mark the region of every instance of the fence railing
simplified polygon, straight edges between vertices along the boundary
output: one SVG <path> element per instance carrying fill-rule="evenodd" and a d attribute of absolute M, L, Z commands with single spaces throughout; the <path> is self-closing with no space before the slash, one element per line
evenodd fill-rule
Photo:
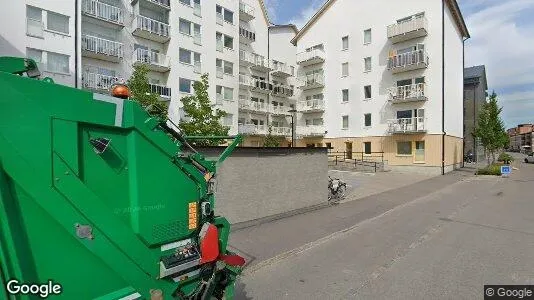
<path fill-rule="evenodd" d="M 118 42 L 97 37 L 88 35 L 82 35 L 82 48 L 83 50 L 115 57 L 122 58 L 123 56 L 123 44 Z"/>
<path fill-rule="evenodd" d="M 120 24 L 124 24 L 124 16 L 122 10 L 118 7 L 107 4 L 99 1 L 93 0 L 83 0 L 82 5 L 82 13 L 93 16 L 100 19 Z"/>
<path fill-rule="evenodd" d="M 170 26 L 167 24 L 148 18 L 144 16 L 138 15 L 137 18 L 137 27 L 138 29 L 148 31 L 154 34 L 160 35 L 161 36 L 168 37 L 169 35 L 169 30 Z"/>
<path fill-rule="evenodd" d="M 345 166 L 354 166 L 354 168 L 361 166 L 366 167 L 374 171 L 375 173 L 380 170 L 383 170 L 384 166 L 384 152 L 373 152 L 369 153 L 359 152 L 331 152 L 329 151 L 328 155 L 329 165 L 333 165 L 336 166 L 340 165 Z"/>

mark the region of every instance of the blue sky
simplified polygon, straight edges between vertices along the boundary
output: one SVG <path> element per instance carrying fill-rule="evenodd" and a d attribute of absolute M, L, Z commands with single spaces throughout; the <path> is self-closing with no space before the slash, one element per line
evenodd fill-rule
<path fill-rule="evenodd" d="M 466 42 L 466 66 L 482 64 L 486 65 L 489 89 L 497 92 L 500 104 L 503 108 L 503 118 L 508 128 L 521 123 L 534 123 L 534 17 L 534 0 L 458 0 L 471 35 L 471 39 Z M 268 9 L 271 20 L 278 24 L 292 23 L 301 28 L 326 0 L 264 0 Z"/>

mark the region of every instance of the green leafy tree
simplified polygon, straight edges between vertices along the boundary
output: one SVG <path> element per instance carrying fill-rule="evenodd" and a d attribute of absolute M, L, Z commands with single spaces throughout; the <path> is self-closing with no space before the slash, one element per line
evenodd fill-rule
<path fill-rule="evenodd" d="M 280 145 L 280 139 L 277 137 L 272 135 L 272 126 L 269 126 L 268 133 L 264 141 L 264 147 L 279 147 Z"/>
<path fill-rule="evenodd" d="M 130 88 L 132 100 L 137 102 L 152 116 L 158 117 L 162 120 L 167 120 L 168 107 L 168 103 L 161 101 L 159 95 L 151 92 L 147 74 L 149 70 L 145 65 L 139 65 L 134 67 L 133 73 L 128 81 L 128 87 Z"/>
<path fill-rule="evenodd" d="M 497 94 L 494 91 L 490 96 L 489 101 L 483 105 L 479 117 L 477 127 L 475 130 L 475 136 L 479 138 L 486 152 L 487 156 L 488 164 L 490 164 L 490 157 L 491 159 L 491 163 L 495 163 L 495 156 L 497 152 L 506 147 L 509 143 L 509 139 L 505 129 L 504 124 L 500 116 L 503 108 L 498 106 Z"/>
<path fill-rule="evenodd" d="M 181 100 L 186 117 L 181 120 L 179 124 L 180 130 L 187 136 L 227 136 L 230 128 L 221 124 L 221 119 L 225 117 L 227 113 L 218 109 L 213 109 L 208 93 L 209 84 L 208 83 L 208 74 L 201 75 L 200 81 L 197 81 L 193 84 L 194 94 L 190 96 L 184 97 Z M 197 146 L 215 146 L 225 142 L 223 141 L 197 140 L 191 143 Z"/>

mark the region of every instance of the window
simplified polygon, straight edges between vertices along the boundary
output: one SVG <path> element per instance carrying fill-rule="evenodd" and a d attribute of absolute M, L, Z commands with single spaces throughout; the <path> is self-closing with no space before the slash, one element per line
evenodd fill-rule
<path fill-rule="evenodd" d="M 224 11 L 224 19 L 225 21 L 231 23 L 229 24 L 233 24 L 233 12 L 226 9 Z"/>
<path fill-rule="evenodd" d="M 232 126 L 233 122 L 233 114 L 227 114 L 224 118 L 224 125 L 227 126 Z"/>
<path fill-rule="evenodd" d="M 180 78 L 179 81 L 179 91 L 183 93 L 191 93 L 192 81 L 188 79 Z"/>
<path fill-rule="evenodd" d="M 180 48 L 179 51 L 179 60 L 181 63 L 190 64 L 192 63 L 191 58 L 191 54 L 192 52 L 188 50 Z"/>
<path fill-rule="evenodd" d="M 30 6 L 27 6 L 27 35 L 37 37 L 43 37 L 43 31 L 42 14 L 42 10 L 38 8 Z"/>
<path fill-rule="evenodd" d="M 326 147 L 329 149 L 332 149 L 332 144 L 330 143 L 326 143 Z"/>
<path fill-rule="evenodd" d="M 343 89 L 342 92 L 342 101 L 344 102 L 348 102 L 349 100 L 349 90 L 347 89 Z"/>
<path fill-rule="evenodd" d="M 191 22 L 188 21 L 180 18 L 179 21 L 179 32 L 187 35 L 191 35 Z"/>
<path fill-rule="evenodd" d="M 47 14 L 47 29 L 50 30 L 63 33 L 65 34 L 69 34 L 69 17 L 67 16 L 48 11 Z"/>
<path fill-rule="evenodd" d="M 347 63 L 343 63 L 342 66 L 342 76 L 345 77 L 349 75 L 349 66 L 348 61 Z"/>
<path fill-rule="evenodd" d="M 371 42 L 371 29 L 368 29 L 364 31 L 364 44 L 370 44 Z"/>
<path fill-rule="evenodd" d="M 42 55 L 43 51 L 35 49 L 29 48 L 27 48 L 27 57 L 32 59 L 38 64 L 42 62 Z"/>
<path fill-rule="evenodd" d="M 371 57 L 366 57 L 368 58 L 364 58 L 364 68 L 365 72 L 370 72 L 371 70 L 372 65 L 371 64 Z"/>
<path fill-rule="evenodd" d="M 349 125 L 349 120 L 348 116 L 342 116 L 342 129 L 348 129 Z"/>
<path fill-rule="evenodd" d="M 342 50 L 348 50 L 349 46 L 349 38 L 350 37 L 346 36 L 342 38 Z"/>
<path fill-rule="evenodd" d="M 412 143 L 408 141 L 409 142 L 403 141 L 398 141 L 397 144 L 397 155 L 412 155 Z"/>
<path fill-rule="evenodd" d="M 423 141 L 416 141 L 415 144 L 415 152 L 414 161 L 417 162 L 424 162 L 425 160 L 425 142 Z"/>
<path fill-rule="evenodd" d="M 231 49 L 233 49 L 233 38 L 226 35 L 224 35 L 224 47 Z"/>
<path fill-rule="evenodd" d="M 224 100 L 232 101 L 233 99 L 233 91 L 235 91 L 231 88 L 229 88 L 225 87 L 224 90 L 224 95 L 223 93 Z"/>
<path fill-rule="evenodd" d="M 233 63 L 226 61 L 224 61 L 224 73 L 228 75 L 233 75 Z"/>
<path fill-rule="evenodd" d="M 191 0 L 180 0 L 180 3 L 190 6 L 191 6 Z"/>
<path fill-rule="evenodd" d="M 371 86 L 369 85 L 365 86 L 364 87 L 364 96 L 366 100 L 371 99 L 372 97 L 372 93 Z"/>
<path fill-rule="evenodd" d="M 47 54 L 47 71 L 60 73 L 69 74 L 69 56 L 66 55 L 49 52 Z"/>
<path fill-rule="evenodd" d="M 371 114 L 364 114 L 364 123 L 365 127 L 370 127 L 371 125 Z"/>
<path fill-rule="evenodd" d="M 364 153 L 366 154 L 370 154 L 372 153 L 371 148 L 371 144 L 372 146 L 371 142 L 364 142 Z"/>

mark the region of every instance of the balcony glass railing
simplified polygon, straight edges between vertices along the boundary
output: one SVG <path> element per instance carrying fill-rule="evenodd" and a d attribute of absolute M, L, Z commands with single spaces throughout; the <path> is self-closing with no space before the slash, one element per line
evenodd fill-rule
<path fill-rule="evenodd" d="M 394 24 L 388 26 L 387 29 L 388 38 L 390 38 L 408 33 L 414 31 L 427 28 L 427 19 L 423 16 L 419 17 L 416 17 L 409 20 Z"/>
<path fill-rule="evenodd" d="M 162 85 L 154 84 L 150 84 L 150 86 L 151 92 L 159 95 L 163 98 L 170 98 L 171 96 L 171 88 Z"/>
<path fill-rule="evenodd" d="M 425 117 L 417 117 L 413 118 L 402 118 L 392 119 L 388 120 L 388 129 L 389 133 L 401 133 L 418 132 L 422 132 L 426 131 L 425 121 Z"/>
<path fill-rule="evenodd" d="M 140 16 L 137 16 L 137 29 L 143 30 L 155 34 L 166 37 L 170 36 L 169 35 L 169 25 L 149 18 L 142 16 L 138 15 Z"/>
<path fill-rule="evenodd" d="M 404 101 L 408 100 L 415 99 L 425 98 L 425 83 L 419 83 L 415 84 L 407 85 L 403 86 L 393 87 L 388 90 L 388 101 Z"/>
<path fill-rule="evenodd" d="M 389 70 L 401 68 L 406 68 L 411 66 L 416 65 L 422 64 L 426 66 L 428 63 L 428 58 L 427 54 L 425 50 L 415 50 L 410 52 L 394 55 L 389 57 L 388 62 L 388 68 Z"/>
<path fill-rule="evenodd" d="M 86 51 L 93 52 L 98 54 L 102 54 L 115 57 L 122 58 L 123 56 L 123 44 L 115 41 L 109 40 L 104 39 L 93 36 L 87 35 L 82 35 L 82 49 Z"/>
<path fill-rule="evenodd" d="M 122 10 L 119 8 L 99 1 L 93 0 L 83 0 L 82 5 L 82 12 L 87 15 L 88 15 L 107 21 L 119 24 L 124 24 L 124 16 Z"/>

